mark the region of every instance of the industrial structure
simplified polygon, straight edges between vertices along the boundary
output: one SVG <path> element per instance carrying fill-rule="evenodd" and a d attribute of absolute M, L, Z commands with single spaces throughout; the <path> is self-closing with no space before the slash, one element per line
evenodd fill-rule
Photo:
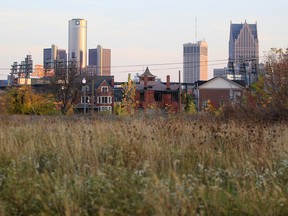
<path fill-rule="evenodd" d="M 19 64 L 16 62 L 13 63 L 13 65 L 11 65 L 11 70 L 8 80 L 9 78 L 9 85 L 14 86 L 12 85 L 21 84 L 30 84 L 28 83 L 27 82 L 27 78 L 29 78 L 31 73 L 33 72 L 33 62 L 32 57 L 29 53 L 29 55 L 26 55 L 26 57 L 24 61 L 20 61 L 22 62 Z"/>
<path fill-rule="evenodd" d="M 208 78 L 208 44 L 204 41 L 199 41 L 196 43 L 187 43 L 183 45 L 183 81 L 186 83 L 193 83 L 199 80 L 207 80 Z"/>

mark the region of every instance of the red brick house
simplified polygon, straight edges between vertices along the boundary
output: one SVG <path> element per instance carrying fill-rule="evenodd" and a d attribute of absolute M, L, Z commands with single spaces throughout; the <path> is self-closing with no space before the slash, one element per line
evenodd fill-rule
<path fill-rule="evenodd" d="M 114 93 L 113 89 L 114 85 L 112 86 L 111 87 L 105 79 L 98 87 L 95 84 L 95 98 L 96 96 L 95 104 L 99 112 L 100 111 L 108 111 L 111 113 L 113 109 L 114 99 Z"/>
<path fill-rule="evenodd" d="M 156 81 L 156 77 L 150 72 L 148 66 L 144 73 L 139 76 L 140 82 L 136 84 L 136 98 L 139 102 L 139 108 L 145 110 L 150 108 L 167 109 L 172 112 L 177 112 L 179 109 L 179 85 L 170 85 L 170 76 L 167 76 L 166 85 L 159 81 Z"/>
<path fill-rule="evenodd" d="M 114 76 L 96 76 L 87 79 L 86 90 L 85 95 L 86 93 L 86 97 L 84 97 L 84 92 L 74 109 L 78 112 L 84 112 L 84 108 L 86 112 L 93 111 L 107 111 L 111 113 L 113 111 L 114 99 Z M 83 87 L 82 92 L 84 89 Z"/>
<path fill-rule="evenodd" d="M 217 109 L 226 104 L 237 104 L 240 100 L 242 98 L 243 94 L 245 88 L 241 85 L 233 81 L 229 80 L 226 78 L 218 76 L 209 80 L 206 82 L 202 82 L 196 83 L 196 87 L 194 93 L 196 97 L 197 101 L 197 105 L 198 111 L 200 111 L 206 108 L 209 100 L 213 107 Z"/>

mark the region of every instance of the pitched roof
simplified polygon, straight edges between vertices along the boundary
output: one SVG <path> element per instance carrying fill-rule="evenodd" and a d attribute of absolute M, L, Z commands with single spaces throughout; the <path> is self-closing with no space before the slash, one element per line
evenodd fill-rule
<path fill-rule="evenodd" d="M 141 76 L 141 78 L 147 75 L 147 77 L 157 77 L 152 74 L 151 73 L 149 70 L 148 66 L 145 71 L 142 75 L 139 76 L 139 79 Z"/>
<path fill-rule="evenodd" d="M 230 33 L 233 39 L 233 40 L 237 39 L 245 23 L 246 24 L 247 24 L 246 21 L 243 25 L 242 23 L 240 24 L 231 24 L 230 31 L 232 32 Z M 254 39 L 258 39 L 257 26 L 257 24 L 248 24 L 248 25 L 249 28 L 251 32 L 254 37 Z"/>
<path fill-rule="evenodd" d="M 199 88 L 203 88 L 220 89 L 233 89 L 238 88 L 243 89 L 244 87 L 237 83 L 233 81 L 221 76 L 217 76 L 209 80 L 203 84 L 199 86 Z M 214 86 L 208 86 L 213 83 L 214 83 Z M 220 81 L 225 81 L 224 83 Z"/>
<path fill-rule="evenodd" d="M 96 78 L 94 78 L 94 87 L 97 88 L 101 85 L 103 81 L 105 81 L 109 84 L 108 85 L 112 86 L 112 82 L 111 82 L 114 78 L 114 76 L 96 76 Z"/>

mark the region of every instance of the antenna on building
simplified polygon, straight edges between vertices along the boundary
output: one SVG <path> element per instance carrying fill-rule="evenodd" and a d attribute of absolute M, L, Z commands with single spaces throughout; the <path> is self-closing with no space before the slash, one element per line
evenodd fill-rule
<path fill-rule="evenodd" d="M 197 35 L 198 37 L 197 32 L 197 16 L 195 19 L 195 42 L 197 42 Z"/>

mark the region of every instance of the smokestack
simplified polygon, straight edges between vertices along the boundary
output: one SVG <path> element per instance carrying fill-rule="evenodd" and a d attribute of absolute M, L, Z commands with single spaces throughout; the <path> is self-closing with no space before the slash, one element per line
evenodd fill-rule
<path fill-rule="evenodd" d="M 147 89 L 148 81 L 148 76 L 146 74 L 144 77 L 144 89 Z"/>
<path fill-rule="evenodd" d="M 169 90 L 170 90 L 170 77 L 171 76 L 167 75 L 166 80 L 166 89 Z"/>

